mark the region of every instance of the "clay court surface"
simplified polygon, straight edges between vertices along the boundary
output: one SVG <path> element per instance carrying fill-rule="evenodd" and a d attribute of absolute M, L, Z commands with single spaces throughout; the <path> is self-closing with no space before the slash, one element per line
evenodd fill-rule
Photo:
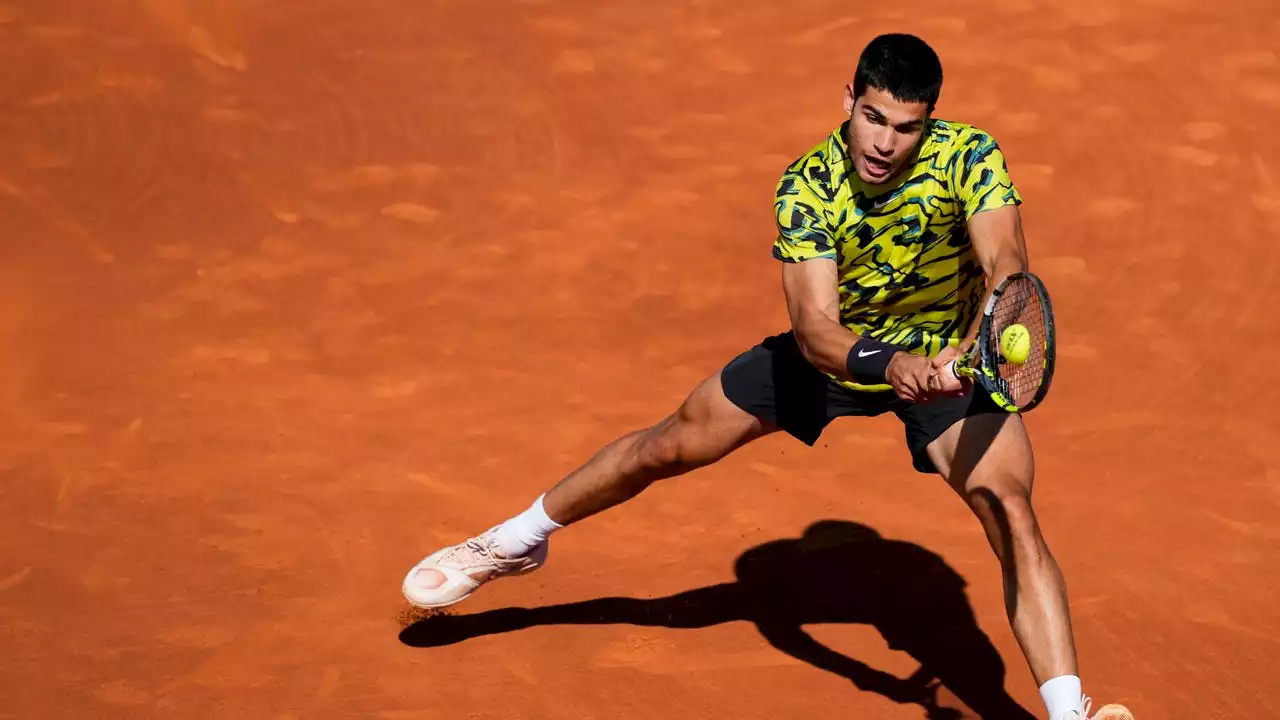
<path fill-rule="evenodd" d="M 399 581 L 424 554 L 503 520 L 608 440 L 669 413 L 698 380 L 787 322 L 773 259 L 772 190 L 783 167 L 841 122 L 841 93 L 863 44 L 879 31 L 916 31 L 938 48 L 948 74 L 938 115 L 979 124 L 1001 140 L 1022 195 L 1033 266 L 1051 289 L 1060 328 L 1059 370 L 1047 403 L 1027 418 L 1037 450 L 1039 520 L 1068 578 L 1086 691 L 1150 718 L 1261 718 L 1278 716 L 1280 508 L 1276 374 L 1280 222 L 1280 11 L 1264 0 L 856 3 L 808 0 L 786 3 L 528 1 L 522 3 L 13 0 L 0 6 L 0 471 L 0 718 L 940 718 L 1044 712 L 1003 613 L 998 566 L 969 510 L 937 479 L 912 472 L 895 418 L 836 422 L 814 450 L 778 435 L 557 536 L 544 571 L 487 587 L 448 617 L 406 625 Z"/>

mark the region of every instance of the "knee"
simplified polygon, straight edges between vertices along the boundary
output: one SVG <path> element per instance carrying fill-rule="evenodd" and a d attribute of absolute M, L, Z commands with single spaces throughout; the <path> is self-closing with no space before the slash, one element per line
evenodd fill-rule
<path fill-rule="evenodd" d="M 1040 532 L 1029 492 L 1021 487 L 997 488 L 981 487 L 969 492 L 969 504 L 982 523 L 993 540 L 999 539 L 999 547 L 1010 545 L 1032 551 L 1042 544 Z"/>
<path fill-rule="evenodd" d="M 736 448 L 768 431 L 755 419 L 731 404 L 719 391 L 709 392 L 712 385 L 703 383 L 677 411 L 652 427 L 636 434 L 626 455 L 622 474 L 631 481 L 646 483 L 675 476 L 718 461 Z"/>
<path fill-rule="evenodd" d="M 687 462 L 687 456 L 679 428 L 679 424 L 669 420 L 663 422 L 644 432 L 639 436 L 633 456 L 632 466 L 626 474 L 646 483 L 667 477 L 680 471 Z"/>

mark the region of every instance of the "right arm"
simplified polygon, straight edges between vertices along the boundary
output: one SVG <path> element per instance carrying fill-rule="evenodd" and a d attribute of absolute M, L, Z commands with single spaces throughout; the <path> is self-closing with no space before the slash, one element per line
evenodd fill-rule
<path fill-rule="evenodd" d="M 800 172 L 789 170 L 778 183 L 775 212 L 778 234 L 773 247 L 773 257 L 783 262 L 783 286 L 794 335 L 804 356 L 814 367 L 836 377 L 861 384 L 890 384 L 901 398 L 914 402 L 929 400 L 929 378 L 935 371 L 928 359 L 860 337 L 841 324 L 838 289 L 837 251 L 833 232 L 825 217 L 825 203 Z M 874 377 L 854 377 L 849 364 L 862 365 L 886 360 L 885 354 L 889 354 L 887 367 L 883 362 Z M 850 352 L 864 354 L 860 358 Z"/>
<path fill-rule="evenodd" d="M 794 336 L 804 357 L 819 370 L 849 381 L 866 383 L 866 378 L 855 378 L 849 371 L 849 357 L 860 339 L 858 335 L 840 323 L 836 261 L 829 259 L 820 258 L 801 262 L 785 263 L 783 267 L 783 287 Z M 929 359 L 899 350 L 871 348 L 860 350 L 867 353 L 888 352 L 892 354 L 885 372 L 885 379 L 902 399 L 913 402 L 929 399 L 929 376 L 935 372 Z"/>
<path fill-rule="evenodd" d="M 859 337 L 839 322 L 839 300 L 837 288 L 837 263 L 833 260 L 822 258 L 783 264 L 782 278 L 784 293 L 794 335 L 804 357 L 821 371 L 835 375 L 845 380 L 852 380 L 847 370 L 847 356 Z"/>

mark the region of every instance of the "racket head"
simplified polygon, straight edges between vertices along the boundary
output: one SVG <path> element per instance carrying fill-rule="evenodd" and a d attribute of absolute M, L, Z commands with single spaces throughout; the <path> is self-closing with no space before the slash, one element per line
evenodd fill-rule
<path fill-rule="evenodd" d="M 984 309 L 979 332 L 971 351 L 974 357 L 972 369 L 965 373 L 1002 408 L 1010 412 L 1026 412 L 1040 405 L 1048 393 L 1056 361 L 1055 329 L 1051 303 L 1043 282 L 1031 272 L 1018 272 L 1006 277 L 993 291 Z M 1005 358 L 1000 347 L 1002 335 L 1007 327 L 1016 323 L 1025 326 L 1030 337 L 1030 350 L 1024 363 L 1014 363 Z"/>

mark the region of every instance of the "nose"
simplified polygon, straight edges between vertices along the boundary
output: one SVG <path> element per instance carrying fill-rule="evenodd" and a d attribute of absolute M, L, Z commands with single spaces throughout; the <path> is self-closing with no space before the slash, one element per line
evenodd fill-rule
<path fill-rule="evenodd" d="M 874 148 L 877 154 L 883 157 L 890 157 L 894 151 L 896 132 L 890 127 L 882 127 L 872 139 Z"/>

